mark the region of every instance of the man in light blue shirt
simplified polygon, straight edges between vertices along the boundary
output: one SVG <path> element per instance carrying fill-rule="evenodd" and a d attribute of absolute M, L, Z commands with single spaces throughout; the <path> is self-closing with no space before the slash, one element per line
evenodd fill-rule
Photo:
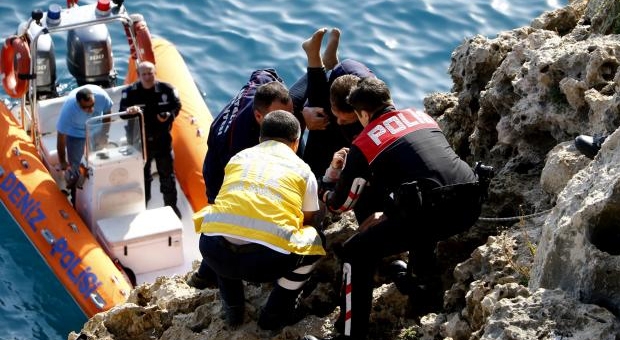
<path fill-rule="evenodd" d="M 58 122 L 57 123 L 57 149 L 58 159 L 63 171 L 70 167 L 75 172 L 78 168 L 84 152 L 86 137 L 86 128 L 85 123 L 89 118 L 111 113 L 113 102 L 105 90 L 98 86 L 87 84 L 71 91 L 68 95 L 66 100 L 61 108 Z"/>
<path fill-rule="evenodd" d="M 65 176 L 67 187 L 71 192 L 71 201 L 75 206 L 76 182 L 79 176 L 79 166 L 84 152 L 86 141 L 86 122 L 89 118 L 111 113 L 113 102 L 105 90 L 98 86 L 87 84 L 72 90 L 67 96 L 67 98 L 61 108 L 57 125 L 57 153 L 60 166 L 62 170 L 65 170 Z"/>

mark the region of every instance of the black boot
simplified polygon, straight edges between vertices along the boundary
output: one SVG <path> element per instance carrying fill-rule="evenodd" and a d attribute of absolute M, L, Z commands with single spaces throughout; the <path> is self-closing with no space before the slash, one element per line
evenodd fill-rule
<path fill-rule="evenodd" d="M 261 329 L 268 330 L 278 330 L 288 325 L 294 324 L 300 321 L 307 313 L 306 309 L 298 304 L 298 299 L 302 290 L 289 290 L 276 285 L 270 294 L 266 304 L 260 313 L 257 324 Z"/>
<path fill-rule="evenodd" d="M 234 306 L 228 306 L 225 302 L 221 302 L 223 303 L 223 307 L 225 314 L 225 319 L 227 326 L 234 330 L 243 324 L 244 319 L 245 307 L 244 305 Z"/>
<path fill-rule="evenodd" d="M 150 182 L 146 182 L 145 185 L 145 205 L 147 205 L 151 198 L 151 184 Z"/>
<path fill-rule="evenodd" d="M 400 292 L 405 295 L 408 295 L 410 291 L 410 287 L 412 284 L 407 271 L 407 262 L 400 260 L 394 260 L 388 267 L 388 276 L 395 284 L 395 285 Z"/>
<path fill-rule="evenodd" d="M 574 143 L 577 150 L 587 157 L 593 159 L 596 155 L 600 149 L 607 136 L 593 135 L 595 136 L 580 135 L 575 138 Z"/>
<path fill-rule="evenodd" d="M 180 219 L 182 219 L 182 215 L 180 211 L 176 205 L 172 205 L 171 207 L 175 213 L 178 217 Z"/>
<path fill-rule="evenodd" d="M 401 294 L 409 296 L 409 312 L 410 316 L 416 317 L 425 315 L 431 312 L 436 312 L 442 310 L 443 298 L 443 293 L 441 281 L 436 275 L 429 274 L 423 278 L 408 272 L 408 264 L 401 260 L 394 260 L 388 267 L 388 275 L 393 281 Z"/>
<path fill-rule="evenodd" d="M 212 271 L 207 273 L 213 275 L 209 277 L 204 277 L 200 276 L 197 272 L 194 272 L 187 282 L 188 285 L 197 289 L 204 290 L 202 289 L 209 288 L 213 289 L 217 288 L 217 278 Z"/>
<path fill-rule="evenodd" d="M 176 191 L 172 192 L 168 191 L 162 191 L 164 203 L 165 206 L 170 206 L 178 217 L 179 219 L 183 219 L 180 211 L 177 206 L 177 195 Z"/>

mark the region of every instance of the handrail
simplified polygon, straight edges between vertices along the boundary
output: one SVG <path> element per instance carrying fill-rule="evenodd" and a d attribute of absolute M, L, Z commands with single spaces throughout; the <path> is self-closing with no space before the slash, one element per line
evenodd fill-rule
<path fill-rule="evenodd" d="M 36 33 L 30 42 L 30 49 L 33 60 L 30 65 L 30 74 L 34 75 L 36 71 L 36 60 L 38 39 L 43 34 L 50 34 L 100 24 L 107 24 L 113 22 L 119 21 L 124 25 L 129 27 L 129 34 L 131 35 L 133 44 L 137 44 L 136 35 L 133 28 L 134 21 L 128 13 L 123 5 L 119 5 L 111 10 L 112 12 L 108 16 L 97 17 L 93 19 L 72 23 L 50 27 L 45 27 Z M 30 112 L 31 130 L 31 137 L 34 142 L 37 149 L 40 149 L 40 135 L 38 131 L 39 113 L 36 108 L 37 98 L 37 90 L 36 81 L 30 81 L 28 94 L 29 102 L 31 108 Z M 30 19 L 27 24 L 24 32 L 28 32 L 30 26 L 34 20 Z M 25 102 L 26 94 L 23 95 L 22 102 Z M 94 7 L 95 5 L 86 5 Z"/>

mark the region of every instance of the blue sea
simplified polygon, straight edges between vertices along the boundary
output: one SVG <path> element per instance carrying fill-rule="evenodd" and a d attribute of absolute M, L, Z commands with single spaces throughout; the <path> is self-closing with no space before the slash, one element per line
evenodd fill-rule
<path fill-rule="evenodd" d="M 373 0 L 365 1 L 303 0 L 274 0 L 261 2 L 242 0 L 220 1 L 196 0 L 171 1 L 155 0 L 126 0 L 129 11 L 143 14 L 153 35 L 164 37 L 176 44 L 201 90 L 212 113 L 216 114 L 246 81 L 253 69 L 274 67 L 287 84 L 292 85 L 305 71 L 306 59 L 300 44 L 319 27 L 339 27 L 342 31 L 339 52 L 340 59 L 353 58 L 364 62 L 389 85 L 397 107 L 422 107 L 423 97 L 434 92 L 450 92 L 451 80 L 447 72 L 452 51 L 466 39 L 477 34 L 492 38 L 499 32 L 527 25 L 543 12 L 565 6 L 569 0 Z M 0 204 L 0 339 L 66 339 L 69 331 L 79 331 L 87 319 L 63 288 L 4 208 Z M 2 39 L 14 33 L 20 23 L 27 20 L 33 8 L 47 9 L 52 2 L 66 7 L 65 1 L 1 0 L 0 5 L 0 35 Z M 60 92 L 76 86 L 64 62 L 65 40 L 54 40 L 57 56 L 58 77 Z M 122 60 L 115 65 L 121 79 L 126 71 L 128 50 L 114 55 Z M 111 32 L 113 42 L 125 39 L 120 30 Z M 6 102 L 10 101 L 0 88 L 0 97 Z M 85 5 L 96 0 L 79 0 Z"/>

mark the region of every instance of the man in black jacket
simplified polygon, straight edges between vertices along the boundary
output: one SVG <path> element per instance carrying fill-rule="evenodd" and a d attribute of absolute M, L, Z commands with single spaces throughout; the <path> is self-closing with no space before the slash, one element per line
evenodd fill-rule
<path fill-rule="evenodd" d="M 208 147 L 203 166 L 203 175 L 207 191 L 208 204 L 213 204 L 222 184 L 224 176 L 224 169 L 230 158 L 240 151 L 258 144 L 259 140 L 260 123 L 266 114 L 272 111 L 279 110 L 293 111 L 293 104 L 287 88 L 274 69 L 261 69 L 253 72 L 248 81 L 212 122 L 207 143 Z"/>
<path fill-rule="evenodd" d="M 364 129 L 349 148 L 343 148 L 336 152 L 324 177 L 320 197 L 331 211 L 342 212 L 353 209 L 362 191 L 372 188 L 373 202 L 380 202 L 374 213 L 360 223 L 358 233 L 344 243 L 339 255 L 343 263 L 343 285 L 341 313 L 337 326 L 340 339 L 364 339 L 368 332 L 368 321 L 371 309 L 374 272 L 381 259 L 387 256 L 410 251 L 409 269 L 418 277 L 413 280 L 411 292 L 414 303 L 424 306 L 438 303 L 442 297 L 432 293 L 442 290 L 436 274 L 434 250 L 437 242 L 468 229 L 479 218 L 481 198 L 476 173 L 455 154 L 436 122 L 427 114 L 410 109 L 398 110 L 394 108 L 389 90 L 383 81 L 370 77 L 360 80 L 348 95 L 348 102 L 354 109 Z M 305 340 L 316 340 L 314 336 L 308 335 Z"/>
<path fill-rule="evenodd" d="M 145 197 L 147 204 L 151 197 L 151 183 L 153 179 L 151 172 L 151 162 L 155 160 L 160 182 L 160 190 L 163 194 L 164 204 L 171 207 L 180 218 L 181 214 L 177 206 L 177 196 L 176 183 L 173 166 L 171 129 L 175 118 L 181 109 L 181 102 L 177 90 L 170 84 L 159 81 L 155 78 L 155 65 L 147 61 L 142 61 L 137 68 L 139 80 L 123 90 L 119 111 L 125 111 L 129 114 L 136 114 L 143 111 L 147 155 L 144 169 L 145 191 Z"/>

